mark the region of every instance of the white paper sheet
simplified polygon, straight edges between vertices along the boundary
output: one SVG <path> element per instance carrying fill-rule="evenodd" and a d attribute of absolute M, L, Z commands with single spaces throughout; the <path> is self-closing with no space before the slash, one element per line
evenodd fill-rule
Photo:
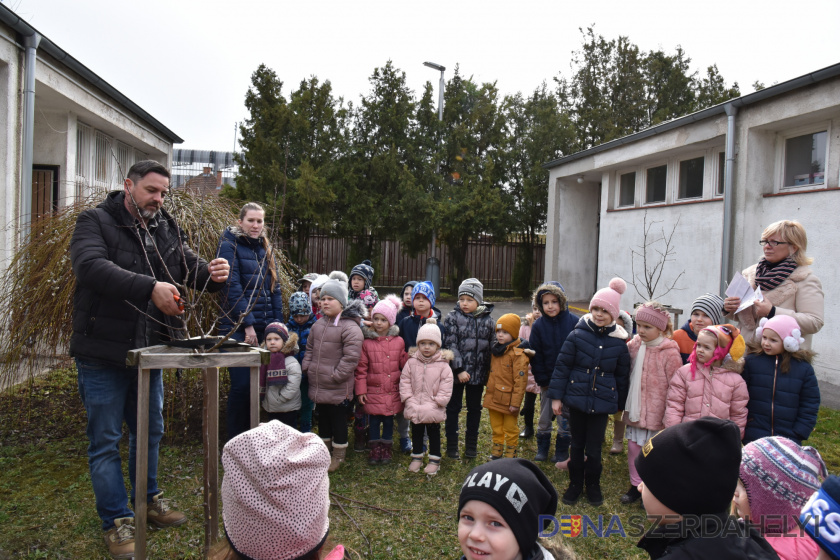
<path fill-rule="evenodd" d="M 763 301 L 763 295 L 759 286 L 753 290 L 749 282 L 740 272 L 736 272 L 725 293 L 726 297 L 738 297 L 741 303 L 735 312 L 736 314 L 751 306 L 757 301 Z"/>

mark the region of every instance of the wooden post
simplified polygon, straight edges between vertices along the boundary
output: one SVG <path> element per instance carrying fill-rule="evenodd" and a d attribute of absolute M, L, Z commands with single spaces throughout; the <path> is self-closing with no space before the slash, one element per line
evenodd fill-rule
<path fill-rule="evenodd" d="M 259 367 L 250 367 L 250 424 L 251 428 L 257 427 L 259 423 L 259 418 L 260 414 L 259 407 Z"/>
<path fill-rule="evenodd" d="M 136 430 L 135 499 L 135 559 L 142 560 L 146 558 L 147 501 L 148 463 L 148 441 L 150 386 L 150 369 L 144 369 L 142 362 L 138 368 L 138 378 Z"/>
<path fill-rule="evenodd" d="M 218 472 L 218 434 L 219 430 L 218 413 L 219 387 L 219 369 L 215 367 L 203 369 L 203 430 L 204 464 L 203 470 L 204 478 L 204 511 L 205 557 L 207 557 L 210 549 L 218 540 Z"/>
<path fill-rule="evenodd" d="M 203 382 L 204 501 L 205 557 L 213 544 L 218 541 L 219 469 L 218 429 L 219 367 L 249 367 L 251 383 L 251 425 L 256 426 L 259 420 L 259 364 L 268 365 L 270 358 L 269 351 L 240 344 L 223 352 L 204 353 L 178 347 L 162 345 L 132 350 L 127 353 L 126 361 L 127 367 L 138 367 L 138 395 L 136 441 L 137 446 L 136 457 L 135 550 L 134 559 L 145 560 L 147 528 L 146 514 L 147 508 L 149 397 L 151 369 L 182 368 L 203 370 Z"/>

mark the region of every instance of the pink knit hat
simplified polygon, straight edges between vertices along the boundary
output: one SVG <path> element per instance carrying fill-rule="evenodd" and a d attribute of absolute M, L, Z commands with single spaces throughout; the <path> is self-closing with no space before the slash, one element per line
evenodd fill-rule
<path fill-rule="evenodd" d="M 396 320 L 396 316 L 401 305 L 401 301 L 393 294 L 389 294 L 378 302 L 373 308 L 370 315 L 372 319 L 375 314 L 382 314 L 388 321 L 389 325 L 393 325 Z"/>
<path fill-rule="evenodd" d="M 275 420 L 243 433 L 228 442 L 223 451 L 224 475 L 221 492 L 223 504 L 223 520 L 228 539 L 237 552 L 255 560 L 291 560 L 309 553 L 321 546 L 325 540 L 329 529 L 329 481 L 327 469 L 330 463 L 330 454 L 318 435 L 311 433 L 303 434 L 279 421 Z"/>
<path fill-rule="evenodd" d="M 635 317 L 637 322 L 641 321 L 649 324 L 655 327 L 661 331 L 665 331 L 667 327 L 669 319 L 669 314 L 662 310 L 657 309 L 648 303 L 645 303 L 637 309 Z"/>
<path fill-rule="evenodd" d="M 418 343 L 425 340 L 435 342 L 439 347 L 442 345 L 441 332 L 434 319 L 429 319 L 418 331 L 416 342 Z"/>
<path fill-rule="evenodd" d="M 759 439 L 746 445 L 743 449 L 739 476 L 747 492 L 750 508 L 750 515 L 752 522 L 761 524 L 764 532 L 771 534 L 789 533 L 798 530 L 797 523 L 802 508 L 814 492 L 820 489 L 821 479 L 827 476 L 826 466 L 817 450 L 811 447 L 803 447 L 784 437 L 774 436 Z"/>
<path fill-rule="evenodd" d="M 626 291 L 626 284 L 623 279 L 616 277 L 611 280 L 608 287 L 597 291 L 590 303 L 589 309 L 596 306 L 605 309 L 615 321 L 618 318 L 620 310 L 620 303 L 621 295 Z"/>
<path fill-rule="evenodd" d="M 776 315 L 772 319 L 762 318 L 755 333 L 756 339 L 760 341 L 764 329 L 768 329 L 777 333 L 782 340 L 785 350 L 792 352 L 798 351 L 805 340 L 801 335 L 801 330 L 797 322 L 792 316 L 784 315 Z"/>

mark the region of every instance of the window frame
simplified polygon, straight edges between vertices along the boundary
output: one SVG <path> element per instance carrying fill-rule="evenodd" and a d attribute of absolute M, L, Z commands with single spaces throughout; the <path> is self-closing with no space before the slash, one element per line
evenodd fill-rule
<path fill-rule="evenodd" d="M 787 192 L 794 192 L 804 190 L 822 190 L 828 187 L 829 156 L 831 147 L 832 135 L 831 119 L 789 129 L 777 134 L 775 166 L 775 185 L 774 192 L 778 193 Z M 826 141 L 824 158 L 825 166 L 824 174 L 822 183 L 811 183 L 803 185 L 785 185 L 787 145 L 787 141 L 793 138 L 815 134 L 821 132 L 826 132 Z"/>
<path fill-rule="evenodd" d="M 673 182 L 669 177 L 672 171 L 672 165 L 670 160 L 662 160 L 646 165 L 641 166 L 643 176 L 641 194 L 640 207 L 669 204 L 669 185 Z M 665 192 L 664 199 L 655 201 L 647 202 L 648 180 L 648 171 L 655 168 L 664 167 L 665 167 Z"/>
<path fill-rule="evenodd" d="M 675 162 L 675 166 L 676 178 L 674 186 L 674 200 L 678 202 L 685 201 L 701 200 L 704 199 L 707 181 L 707 163 L 706 153 L 701 153 L 703 154 L 687 157 L 679 157 Z M 702 170 L 701 191 L 699 196 L 690 196 L 680 197 L 682 163 L 702 158 Z M 666 185 L 666 199 L 667 197 L 667 183 Z"/>
<path fill-rule="evenodd" d="M 638 168 L 631 168 L 617 171 L 615 177 L 616 177 L 615 181 L 615 201 L 614 208 L 629 208 L 636 207 L 639 201 L 639 188 L 640 180 Z M 635 174 L 633 200 L 631 204 L 627 205 L 621 205 L 621 180 L 622 176 L 630 174 L 631 173 Z"/>

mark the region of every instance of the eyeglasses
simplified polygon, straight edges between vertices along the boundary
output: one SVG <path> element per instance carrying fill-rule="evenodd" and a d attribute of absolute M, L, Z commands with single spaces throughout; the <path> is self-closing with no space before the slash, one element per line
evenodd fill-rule
<path fill-rule="evenodd" d="M 771 240 L 760 240 L 759 243 L 762 247 L 768 245 L 772 248 L 776 248 L 780 245 L 785 245 L 790 244 L 787 242 Z"/>

